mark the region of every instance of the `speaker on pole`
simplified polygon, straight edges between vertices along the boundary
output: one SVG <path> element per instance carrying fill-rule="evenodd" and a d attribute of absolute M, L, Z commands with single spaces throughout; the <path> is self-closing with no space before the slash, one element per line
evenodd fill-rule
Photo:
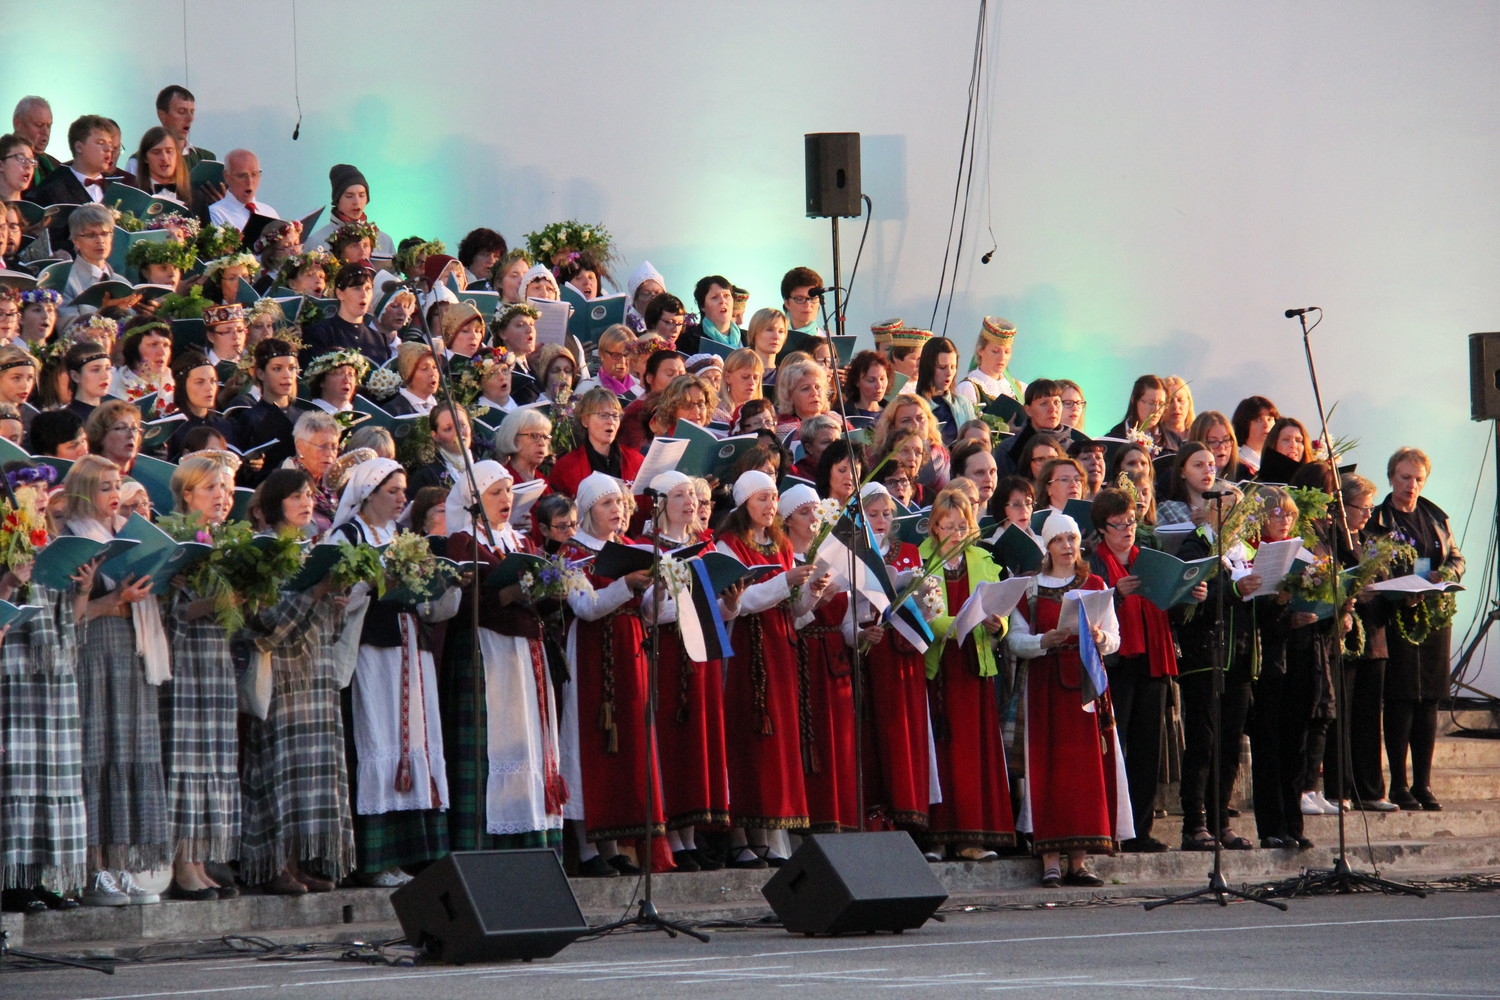
<path fill-rule="evenodd" d="M 860 134 L 850 132 L 805 134 L 806 202 L 806 216 L 810 218 L 857 217 L 861 215 Z"/>
<path fill-rule="evenodd" d="M 1500 332 L 1470 334 L 1471 420 L 1480 421 L 1500 418 Z"/>
<path fill-rule="evenodd" d="M 549 849 L 461 852 L 442 858 L 392 894 L 390 900 L 409 943 L 424 950 L 430 958 L 451 964 L 550 957 L 589 930 L 557 856 Z"/>
<path fill-rule="evenodd" d="M 787 931 L 809 935 L 885 931 L 900 932 L 922 926 L 949 896 L 906 831 L 809 835 L 761 891 Z"/>

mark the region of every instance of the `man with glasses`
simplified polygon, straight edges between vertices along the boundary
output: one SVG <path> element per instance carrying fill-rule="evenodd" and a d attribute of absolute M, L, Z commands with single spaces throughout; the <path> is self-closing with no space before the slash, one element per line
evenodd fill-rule
<path fill-rule="evenodd" d="M 224 176 L 227 193 L 209 207 L 209 221 L 215 224 L 231 226 L 236 229 L 243 231 L 252 214 L 274 219 L 281 217 L 269 204 L 255 200 L 262 178 L 262 172 L 257 155 L 246 149 L 234 149 L 226 156 Z"/>

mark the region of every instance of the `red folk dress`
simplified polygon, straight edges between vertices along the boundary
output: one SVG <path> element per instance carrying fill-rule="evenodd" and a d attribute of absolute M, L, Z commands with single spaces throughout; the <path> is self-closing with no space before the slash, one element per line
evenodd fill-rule
<path fill-rule="evenodd" d="M 1027 799 L 1035 854 L 1084 850 L 1110 853 L 1114 849 L 1115 761 L 1101 749 L 1101 738 L 1113 746 L 1113 726 L 1105 698 L 1095 703 L 1096 712 L 1085 712 L 1081 700 L 1081 662 L 1075 637 L 1068 644 L 1032 658 L 1027 675 L 1026 702 Z M 1080 584 L 1076 580 L 1057 588 L 1038 584 L 1034 608 L 1027 597 L 1016 608 L 1035 637 L 1057 628 L 1064 594 L 1071 589 L 1105 590 L 1105 584 L 1100 577 L 1091 574 Z"/>
<path fill-rule="evenodd" d="M 851 662 L 840 626 L 848 607 L 848 596 L 840 593 L 800 621 L 797 630 L 801 725 L 802 762 L 812 833 L 848 832 L 859 829 L 858 800 L 855 759 L 856 724 Z"/>
<path fill-rule="evenodd" d="M 741 597 L 741 613 L 734 620 L 731 642 L 735 654 L 728 663 L 724 695 L 732 817 L 735 825 L 755 829 L 805 829 L 810 823 L 801 752 L 798 669 L 788 586 L 784 573 L 770 579 L 747 587 Z M 719 537 L 718 547 L 749 565 L 776 564 L 787 570 L 793 568 L 790 547 L 761 546 L 729 535 Z"/>

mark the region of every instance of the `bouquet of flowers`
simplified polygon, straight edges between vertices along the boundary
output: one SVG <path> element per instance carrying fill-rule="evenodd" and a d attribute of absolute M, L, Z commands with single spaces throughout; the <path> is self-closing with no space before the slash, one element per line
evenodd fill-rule
<path fill-rule="evenodd" d="M 279 602 L 283 585 L 301 569 L 304 555 L 301 536 L 294 530 L 288 529 L 276 534 L 256 535 L 250 525 L 244 522 L 230 521 L 214 530 L 216 550 L 222 549 L 221 561 L 223 573 L 242 600 L 245 614 L 252 615 Z"/>
<path fill-rule="evenodd" d="M 0 562 L 6 570 L 11 570 L 33 559 L 37 550 L 47 544 L 48 536 L 42 502 L 37 490 L 23 486 L 40 484 L 44 487 L 50 480 L 40 473 L 51 472 L 54 480 L 56 476 L 55 470 L 49 466 L 41 469 L 23 469 L 10 474 L 16 501 L 15 507 L 5 501 L 0 501 Z M 29 484 L 17 479 L 24 473 L 37 474 L 34 482 Z"/>
<path fill-rule="evenodd" d="M 201 319 L 206 309 L 211 303 L 204 297 L 201 285 L 192 285 L 186 294 L 173 293 L 162 297 L 157 307 L 156 316 L 162 319 Z"/>
<path fill-rule="evenodd" d="M 215 621 L 231 637 L 244 625 L 244 615 L 232 583 L 225 571 L 224 558 L 227 546 L 221 548 L 216 532 L 226 539 L 235 536 L 235 531 L 222 525 L 217 529 L 208 526 L 200 513 L 168 513 L 157 520 L 158 527 L 176 541 L 192 541 L 216 546 L 214 552 L 184 573 L 186 586 L 200 598 L 213 600 Z"/>
<path fill-rule="evenodd" d="M 438 563 L 425 536 L 406 530 L 397 531 L 392 541 L 384 550 L 383 561 L 390 588 L 424 594 L 433 579 L 438 576 Z"/>
<path fill-rule="evenodd" d="M 807 551 L 806 558 L 808 562 L 812 562 L 819 547 L 842 517 L 844 506 L 840 501 L 830 498 L 818 500 L 814 505 L 814 515 L 816 527 L 815 533 Z"/>
<path fill-rule="evenodd" d="M 549 408 L 549 416 L 552 421 L 552 453 L 557 456 L 565 455 L 575 447 L 580 429 L 575 420 L 575 404 L 571 390 L 564 381 L 557 381 L 548 385 L 548 395 L 552 402 Z"/>
<path fill-rule="evenodd" d="M 388 368 L 376 367 L 371 369 L 369 375 L 365 378 L 363 387 L 366 393 L 378 401 L 384 401 L 394 395 L 401 387 L 403 383 L 398 373 Z"/>
<path fill-rule="evenodd" d="M 1220 533 L 1223 538 L 1223 549 L 1227 553 L 1238 544 L 1250 545 L 1258 540 L 1265 520 L 1264 499 L 1256 488 L 1251 486 L 1239 500 L 1229 507 L 1220 526 Z"/>
<path fill-rule="evenodd" d="M 548 265 L 555 273 L 563 266 L 577 260 L 582 254 L 587 253 L 601 266 L 610 263 L 614 258 L 612 238 L 602 224 L 586 225 L 573 219 L 550 224 L 537 231 L 523 235 L 532 259 Z"/>
<path fill-rule="evenodd" d="M 546 558 L 546 564 L 535 572 L 529 571 L 520 575 L 519 584 L 524 598 L 533 605 L 549 600 L 562 602 L 575 593 L 584 593 L 591 587 L 582 571 L 569 565 L 565 557 L 560 555 Z M 667 572 L 665 564 L 671 557 L 663 557 L 663 573 Z M 685 572 L 686 566 L 671 560 Z"/>
<path fill-rule="evenodd" d="M 1140 424 L 1127 426 L 1124 437 L 1127 442 L 1137 445 L 1146 450 L 1154 459 L 1160 455 L 1160 448 L 1153 436 L 1141 426 Z"/>
<path fill-rule="evenodd" d="M 1298 517 L 1293 533 L 1304 541 L 1309 547 L 1317 542 L 1313 523 L 1326 517 L 1329 505 L 1332 499 L 1330 495 L 1314 487 L 1288 487 L 1288 491 L 1298 512 Z"/>
<path fill-rule="evenodd" d="M 343 539 L 339 544 L 341 555 L 329 573 L 330 586 L 337 591 L 346 591 L 358 583 L 367 583 L 377 598 L 383 597 L 386 589 L 386 569 L 379 551 L 370 545 L 362 543 L 355 544 Z"/>
<path fill-rule="evenodd" d="M 666 591 L 675 596 L 680 595 L 688 591 L 691 586 L 692 573 L 686 562 L 664 554 L 661 556 L 660 571 L 661 579 Z"/>

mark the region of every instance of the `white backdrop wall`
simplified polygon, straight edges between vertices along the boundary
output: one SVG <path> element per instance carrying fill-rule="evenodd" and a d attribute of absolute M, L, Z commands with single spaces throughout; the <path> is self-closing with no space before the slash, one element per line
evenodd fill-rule
<path fill-rule="evenodd" d="M 1429 492 L 1465 534 L 1476 589 L 1496 495 L 1484 456 L 1491 429 L 1468 419 L 1466 334 L 1500 327 L 1500 194 L 1500 5 L 1492 2 L 1254 2 L 1017 0 L 992 4 L 986 138 L 948 332 L 967 348 L 984 313 L 1008 316 L 1021 328 L 1014 368 L 1021 377 L 1070 376 L 1084 384 L 1095 433 L 1119 420 L 1133 376 L 1149 371 L 1188 377 L 1201 411 L 1259 392 L 1310 424 L 1316 421 L 1295 323 L 1281 318 L 1284 308 L 1320 304 L 1327 315 L 1314 337 L 1337 434 L 1360 437 L 1359 467 L 1383 485 L 1384 457 L 1403 443 L 1427 448 L 1436 464 Z M 579 0 L 571 4 L 298 2 L 294 66 L 292 0 L 190 0 L 186 3 L 58 0 L 45 8 L 3 0 L 0 104 L 34 92 L 50 97 L 57 118 L 51 152 L 64 157 L 66 124 L 79 113 L 100 112 L 120 120 L 129 146 L 152 123 L 152 96 L 166 82 L 185 82 L 199 98 L 195 140 L 221 153 L 241 144 L 259 152 L 266 174 L 261 197 L 289 215 L 327 202 L 327 166 L 352 161 L 371 181 L 371 216 L 398 240 L 413 232 L 455 243 L 473 225 L 492 225 L 510 238 L 562 217 L 605 222 L 629 267 L 649 258 L 685 298 L 699 275 L 720 271 L 753 292 L 752 307 L 775 303 L 780 273 L 806 262 L 830 277 L 828 223 L 801 218 L 803 132 L 862 132 L 864 189 L 874 200 L 873 221 L 848 316 L 851 331 L 888 316 L 929 324 L 948 226 L 978 3 L 853 0 L 722 2 Z M 846 278 L 861 224 L 844 222 Z M 293 143 L 294 82 L 301 82 L 302 132 Z M 980 266 L 990 224 L 999 246 L 991 264 Z"/>

